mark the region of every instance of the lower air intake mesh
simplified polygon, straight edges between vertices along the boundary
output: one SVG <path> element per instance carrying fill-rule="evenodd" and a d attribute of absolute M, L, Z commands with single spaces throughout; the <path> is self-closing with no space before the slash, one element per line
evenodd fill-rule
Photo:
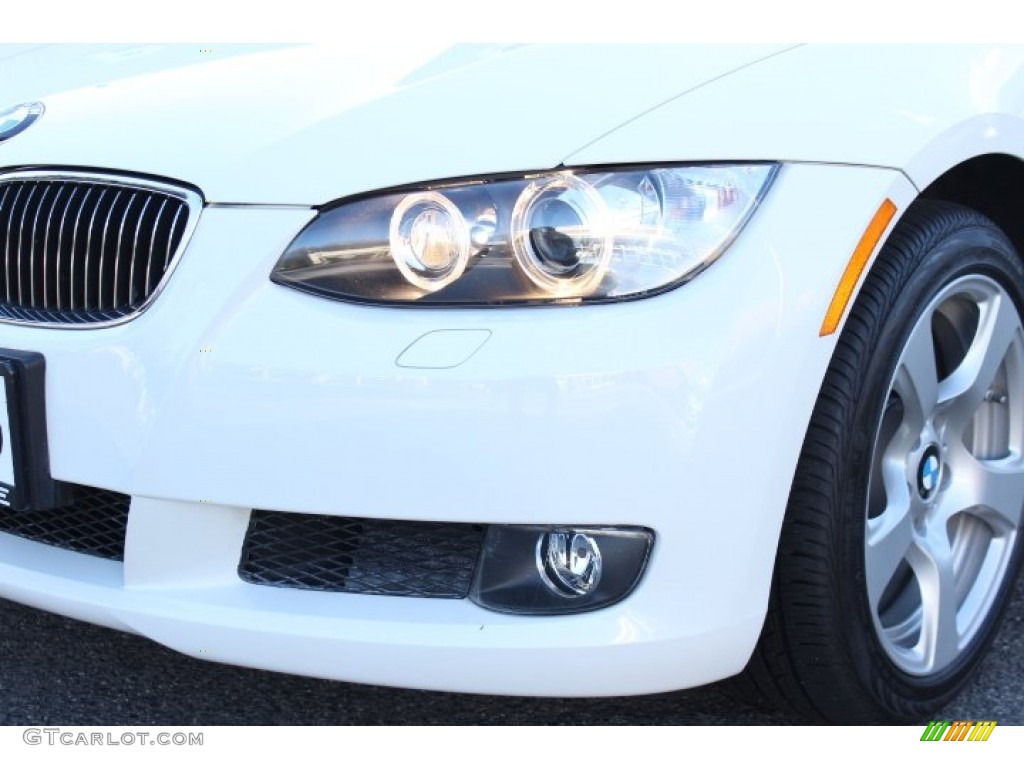
<path fill-rule="evenodd" d="M 65 549 L 115 560 L 123 560 L 125 536 L 131 496 L 116 492 L 84 486 L 74 486 L 74 501 L 61 507 L 47 510 L 19 511 L 0 509 L 0 531 Z"/>
<path fill-rule="evenodd" d="M 382 595 L 445 598 L 463 598 L 468 594 L 479 556 L 485 529 L 483 525 L 368 519 L 253 510 L 239 565 L 241 579 L 254 584 L 316 590 Z"/>

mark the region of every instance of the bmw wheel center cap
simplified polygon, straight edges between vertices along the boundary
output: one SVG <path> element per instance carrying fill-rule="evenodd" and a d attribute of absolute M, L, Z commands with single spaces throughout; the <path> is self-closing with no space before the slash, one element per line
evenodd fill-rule
<path fill-rule="evenodd" d="M 21 133 L 33 124 L 45 111 L 44 105 L 40 102 L 29 102 L 16 105 L 12 107 L 0 110 L 0 143 Z"/>
<path fill-rule="evenodd" d="M 931 498 L 938 487 L 941 476 L 941 462 L 937 446 L 931 446 L 923 453 L 918 470 L 918 490 L 921 497 L 926 500 Z"/>

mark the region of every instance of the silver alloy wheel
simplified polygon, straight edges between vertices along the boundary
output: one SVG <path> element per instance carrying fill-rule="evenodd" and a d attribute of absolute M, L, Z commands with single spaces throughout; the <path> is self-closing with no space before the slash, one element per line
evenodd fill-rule
<path fill-rule="evenodd" d="M 1007 575 L 1024 509 L 1024 329 L 1014 301 L 996 281 L 976 274 L 958 279 L 946 286 L 920 314 L 899 356 L 875 439 L 865 526 L 865 570 L 868 601 L 878 639 L 893 663 L 912 676 L 939 674 L 956 662 L 985 621 Z"/>

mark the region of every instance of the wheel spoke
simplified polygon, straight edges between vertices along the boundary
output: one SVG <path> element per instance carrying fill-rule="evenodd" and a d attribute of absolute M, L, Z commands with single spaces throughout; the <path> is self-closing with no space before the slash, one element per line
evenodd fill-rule
<path fill-rule="evenodd" d="M 899 395 L 903 403 L 904 411 L 904 425 L 914 433 L 919 433 L 927 419 L 934 410 L 938 397 L 938 378 L 935 351 L 930 316 L 924 316 L 918 322 L 908 340 L 896 372 L 893 388 Z"/>
<path fill-rule="evenodd" d="M 1017 312 L 1010 299 L 1003 295 L 994 295 L 979 305 L 982 311 L 977 332 L 960 365 L 945 379 L 939 384 L 938 400 L 949 427 L 950 439 L 959 439 L 967 425 L 984 400 L 1007 353 L 1010 345 L 1021 329 Z"/>
<path fill-rule="evenodd" d="M 955 514 L 966 511 L 981 518 L 990 524 L 998 536 L 1017 531 L 1024 519 L 1024 462 L 1020 456 L 1012 456 L 1004 459 L 978 460 L 962 447 L 957 450 L 952 459 L 953 482 L 939 503 L 940 518 L 943 524 Z"/>
<path fill-rule="evenodd" d="M 877 615 L 880 608 L 880 600 L 900 565 L 908 554 L 913 542 L 913 528 L 909 505 L 904 502 L 898 505 L 892 504 L 878 517 L 867 521 L 866 540 L 866 576 L 869 601 L 872 611 Z"/>
<path fill-rule="evenodd" d="M 959 651 L 959 633 L 957 625 L 957 606 L 952 552 L 944 526 L 932 525 L 925 536 L 916 538 L 907 558 L 917 578 L 921 598 L 922 620 L 920 638 L 917 645 L 927 667 L 932 670 L 942 668 L 955 659 Z"/>

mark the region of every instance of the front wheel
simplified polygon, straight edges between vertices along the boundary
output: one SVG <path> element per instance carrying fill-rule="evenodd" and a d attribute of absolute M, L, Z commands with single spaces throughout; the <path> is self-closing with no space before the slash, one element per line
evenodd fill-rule
<path fill-rule="evenodd" d="M 918 721 L 952 698 L 968 679 L 995 634 L 1022 560 L 1022 512 L 1024 501 L 1024 271 L 1011 244 L 991 222 L 968 208 L 921 200 L 906 213 L 880 253 L 850 313 L 819 394 L 803 446 L 781 536 L 768 619 L 746 675 L 764 694 L 812 719 L 844 723 Z"/>

